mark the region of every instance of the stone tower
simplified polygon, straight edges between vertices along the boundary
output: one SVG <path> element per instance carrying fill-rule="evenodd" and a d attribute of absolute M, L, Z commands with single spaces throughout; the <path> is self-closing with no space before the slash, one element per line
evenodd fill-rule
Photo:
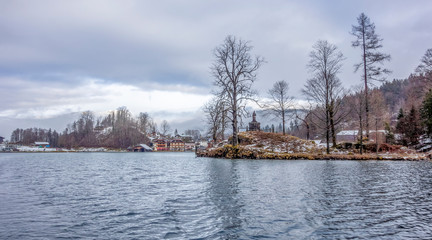
<path fill-rule="evenodd" d="M 252 117 L 253 117 L 252 122 L 249 123 L 249 131 L 260 131 L 260 123 L 256 121 L 256 114 L 254 110 Z"/>

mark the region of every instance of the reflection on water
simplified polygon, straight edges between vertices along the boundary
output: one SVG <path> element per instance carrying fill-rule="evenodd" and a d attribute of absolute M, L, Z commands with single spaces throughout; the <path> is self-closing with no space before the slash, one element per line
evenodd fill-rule
<path fill-rule="evenodd" d="M 122 153 L 118 154 L 98 153 L 66 154 L 40 153 L 36 154 L 0 154 L 0 239 L 105 238 L 122 239 L 126 238 L 147 239 L 253 239 L 262 238 L 285 239 L 338 239 L 342 238 L 387 239 L 405 239 L 409 238 L 428 239 L 432 234 L 432 162 L 328 161 L 298 161 L 234 160 L 198 158 L 188 153 Z"/>
<path fill-rule="evenodd" d="M 215 218 L 220 222 L 217 227 L 219 230 L 216 235 L 224 239 L 236 239 L 240 237 L 240 232 L 242 228 L 242 221 L 240 215 L 243 206 L 242 199 L 239 187 L 239 177 L 237 171 L 238 162 L 234 161 L 222 161 L 214 159 L 209 162 L 209 183 L 208 196 L 215 208 Z"/>

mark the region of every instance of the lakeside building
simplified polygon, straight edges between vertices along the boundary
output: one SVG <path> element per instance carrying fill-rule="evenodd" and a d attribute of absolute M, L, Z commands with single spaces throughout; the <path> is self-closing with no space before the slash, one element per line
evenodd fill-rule
<path fill-rule="evenodd" d="M 155 141 L 154 139 L 153 145 L 154 145 L 153 147 L 154 151 L 167 151 L 169 150 L 169 146 L 167 141 L 163 139 L 156 139 Z"/>
<path fill-rule="evenodd" d="M 181 141 L 183 140 L 177 139 L 175 139 L 171 141 L 170 144 L 169 150 L 172 151 L 185 151 L 185 142 Z"/>
<path fill-rule="evenodd" d="M 197 144 L 194 142 L 186 142 L 185 145 L 185 151 L 195 151 L 195 148 Z"/>
<path fill-rule="evenodd" d="M 153 151 L 173 151 L 178 152 L 191 151 L 195 151 L 195 150 L 200 144 L 199 142 L 189 141 L 185 141 L 181 139 L 172 139 L 172 140 L 160 138 L 158 139 L 152 139 L 152 143 L 149 145 L 153 147 Z"/>
<path fill-rule="evenodd" d="M 128 151 L 139 152 L 152 152 L 153 150 L 152 148 L 145 144 L 139 144 L 133 147 L 128 148 Z"/>
<path fill-rule="evenodd" d="M 358 130 L 343 130 L 336 134 L 336 141 L 339 142 L 357 142 L 360 136 L 360 135 Z M 386 131 L 384 130 L 380 130 L 376 131 L 374 130 L 370 130 L 369 133 L 369 141 L 373 141 L 373 142 L 377 141 L 381 143 L 385 142 L 386 137 L 385 139 Z M 366 137 L 366 131 L 363 131 L 363 137 Z"/>
<path fill-rule="evenodd" d="M 50 146 L 49 142 L 35 142 L 34 145 L 35 147 L 44 148 L 50 147 Z"/>

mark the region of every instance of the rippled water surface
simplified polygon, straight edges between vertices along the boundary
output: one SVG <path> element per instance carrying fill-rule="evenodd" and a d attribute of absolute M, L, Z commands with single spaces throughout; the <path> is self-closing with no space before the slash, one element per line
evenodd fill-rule
<path fill-rule="evenodd" d="M 432 238 L 432 162 L 352 161 L 292 161 L 236 160 L 197 158 L 191 153 L 39 153 L 35 154 L 0 154 L 0 239 L 45 239 L 60 238 L 121 239 L 256 239 L 264 238 L 283 239 L 333 239 L 350 238 L 381 239 Z"/>

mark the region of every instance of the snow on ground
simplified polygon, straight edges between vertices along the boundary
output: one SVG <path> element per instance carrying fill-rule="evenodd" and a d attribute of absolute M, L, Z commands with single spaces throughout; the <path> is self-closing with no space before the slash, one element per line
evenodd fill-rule
<path fill-rule="evenodd" d="M 21 146 L 16 148 L 20 151 L 27 152 L 47 152 L 62 151 L 55 148 L 45 148 L 35 147 L 25 146 Z"/>
<path fill-rule="evenodd" d="M 18 151 L 23 152 L 109 152 L 111 151 L 107 149 L 102 147 L 96 148 L 83 148 L 75 149 L 55 148 L 45 148 L 26 146 L 21 146 L 17 147 Z"/>

